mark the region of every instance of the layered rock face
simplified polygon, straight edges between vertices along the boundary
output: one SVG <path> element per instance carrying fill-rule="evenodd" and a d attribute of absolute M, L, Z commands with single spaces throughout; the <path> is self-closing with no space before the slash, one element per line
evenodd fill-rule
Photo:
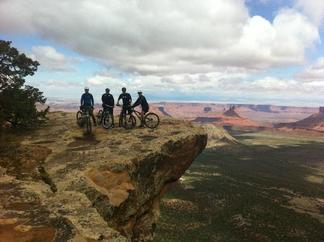
<path fill-rule="evenodd" d="M 152 241 L 156 224 L 159 216 L 159 204 L 161 196 L 167 191 L 168 185 L 178 180 L 181 176 L 205 147 L 207 142 L 207 135 L 205 129 L 185 122 L 170 120 L 163 120 L 161 126 L 156 130 L 141 129 L 127 130 L 121 129 L 105 130 L 100 127 L 96 128 L 93 137 L 84 137 L 81 130 L 77 128 L 73 114 L 57 112 L 50 115 L 50 120 L 47 126 L 23 139 L 12 157 L 1 156 L 0 185 L 0 241 Z"/>

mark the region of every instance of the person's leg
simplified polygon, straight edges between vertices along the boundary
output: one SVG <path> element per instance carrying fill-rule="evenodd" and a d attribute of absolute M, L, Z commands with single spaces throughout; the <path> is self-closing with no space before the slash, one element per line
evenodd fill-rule
<path fill-rule="evenodd" d="M 127 108 L 124 106 L 122 106 L 122 108 L 120 120 L 120 126 L 122 126 L 123 127 L 125 123 Z"/>
<path fill-rule="evenodd" d="M 103 111 L 101 115 L 101 123 L 103 123 L 105 115 L 106 109 L 106 107 L 103 107 Z"/>
<path fill-rule="evenodd" d="M 94 124 L 96 127 L 97 123 L 96 125 L 96 120 L 93 112 L 93 108 L 90 108 L 90 114 L 92 118 Z"/>
<path fill-rule="evenodd" d="M 132 111 L 131 107 L 127 107 L 128 114 L 130 115 L 132 112 Z"/>
<path fill-rule="evenodd" d="M 114 123 L 114 116 L 113 109 L 112 107 L 109 111 L 112 121 L 112 126 L 113 128 L 115 124 Z"/>
<path fill-rule="evenodd" d="M 144 127 L 144 112 L 142 109 L 141 114 L 141 123 L 140 127 Z"/>

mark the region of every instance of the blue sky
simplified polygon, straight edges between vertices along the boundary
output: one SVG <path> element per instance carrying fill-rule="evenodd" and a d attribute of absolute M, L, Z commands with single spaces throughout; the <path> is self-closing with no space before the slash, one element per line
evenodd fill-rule
<path fill-rule="evenodd" d="M 99 103 L 101 93 L 107 87 L 111 88 L 114 95 L 118 95 L 122 86 L 126 86 L 133 95 L 140 88 L 151 101 L 200 101 L 264 103 L 311 106 L 324 105 L 324 47 L 322 43 L 324 38 L 324 3 L 314 0 L 245 0 L 207 0 L 203 2 L 196 0 L 183 1 L 131 0 L 93 1 L 81 0 L 76 8 L 73 0 L 62 2 L 49 1 L 45 4 L 39 0 L 3 0 L 0 4 L 0 39 L 11 40 L 14 46 L 40 62 L 41 66 L 35 75 L 27 79 L 27 83 L 38 87 L 49 97 L 78 99 L 82 92 L 84 86 L 89 86 Z M 25 15 L 19 15 L 19 11 L 24 11 Z"/>

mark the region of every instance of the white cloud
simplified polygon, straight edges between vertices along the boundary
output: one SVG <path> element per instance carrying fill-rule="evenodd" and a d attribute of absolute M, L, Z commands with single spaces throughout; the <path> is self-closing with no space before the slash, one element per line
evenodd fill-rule
<path fill-rule="evenodd" d="M 313 64 L 309 66 L 302 72 L 298 74 L 297 73 L 297 78 L 306 82 L 311 82 L 316 83 L 320 82 L 324 83 L 324 57 L 321 57 Z"/>
<path fill-rule="evenodd" d="M 92 77 L 88 78 L 85 84 L 90 87 L 92 86 L 95 87 L 105 88 L 116 89 L 120 90 L 123 86 L 126 86 L 130 84 L 118 78 L 112 76 L 108 74 L 104 74 L 104 73 L 102 74 L 97 74 Z"/>
<path fill-rule="evenodd" d="M 72 65 L 72 63 L 76 62 L 77 60 L 66 56 L 63 54 L 59 52 L 54 48 L 50 46 L 33 46 L 31 52 L 30 57 L 33 59 L 37 60 L 40 64 L 40 65 L 48 70 L 57 71 L 69 71 L 73 70 Z"/>
<path fill-rule="evenodd" d="M 144 92 L 152 94 L 161 94 L 177 93 L 187 95 L 207 97 L 230 96 L 260 97 L 260 99 L 264 98 L 264 100 L 275 97 L 284 99 L 288 97 L 292 98 L 292 102 L 296 96 L 303 97 L 310 100 L 313 98 L 321 97 L 324 90 L 324 82 L 316 81 L 306 82 L 292 78 L 278 78 L 270 76 L 255 79 L 250 75 L 246 73 L 233 73 L 224 71 L 226 72 L 221 72 L 193 74 L 179 74 L 166 76 L 162 77 L 146 75 L 144 76 L 138 76 L 132 83 L 132 89 L 142 89 Z"/>
<path fill-rule="evenodd" d="M 296 7 L 300 9 L 312 19 L 315 23 L 319 25 L 324 23 L 324 2 L 321 0 L 295 0 L 296 2 Z"/>
<path fill-rule="evenodd" d="M 190 0 L 186 1 L 178 0 L 99 0 L 95 1 L 85 0 L 47 1 L 45 5 L 43 0 L 1 0 L 0 5 L 0 32 L 24 32 L 38 34 L 45 38 L 56 41 L 77 51 L 87 56 L 98 58 L 109 64 L 130 72 L 148 75 L 159 75 L 207 73 L 220 71 L 225 67 L 245 68 L 251 70 L 257 70 L 276 66 L 302 64 L 304 60 L 305 51 L 319 41 L 319 35 L 317 27 L 303 15 L 295 10 L 284 10 L 279 12 L 272 23 L 260 16 L 250 17 L 244 0 Z"/>
<path fill-rule="evenodd" d="M 54 79 L 46 79 L 44 80 L 36 80 L 38 81 L 28 80 L 27 83 L 28 85 L 32 85 L 38 87 L 39 87 L 42 89 L 55 89 L 68 90 L 71 88 L 82 88 L 83 83 L 73 82 L 69 82 L 64 80 Z"/>

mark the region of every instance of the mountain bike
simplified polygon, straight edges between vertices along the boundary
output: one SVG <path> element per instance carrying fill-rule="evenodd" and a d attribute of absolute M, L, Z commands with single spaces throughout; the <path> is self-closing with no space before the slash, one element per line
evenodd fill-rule
<path fill-rule="evenodd" d="M 123 108 L 122 107 L 119 117 L 119 127 L 124 127 L 126 129 L 131 129 L 135 127 L 136 125 L 136 118 L 128 112 L 128 110 L 125 111 L 127 112 L 123 112 Z"/>
<path fill-rule="evenodd" d="M 93 107 L 81 107 L 79 111 L 78 111 L 76 115 L 77 123 L 79 127 L 83 127 L 85 130 L 85 134 L 89 135 L 92 134 L 92 125 L 90 117 L 90 112 L 92 108 Z"/>
<path fill-rule="evenodd" d="M 107 129 L 112 128 L 114 124 L 113 123 L 113 118 L 111 114 L 110 114 L 108 109 L 103 109 L 105 110 L 100 109 L 97 114 L 96 116 L 97 120 L 97 122 L 99 125 L 101 124 L 103 128 Z M 107 106 L 110 107 L 112 106 Z"/>
<path fill-rule="evenodd" d="M 136 125 L 136 117 L 140 120 L 141 124 L 142 125 L 148 128 L 153 129 L 157 128 L 160 122 L 160 119 L 158 115 L 152 112 L 149 112 L 142 116 L 141 112 L 138 111 L 132 108 L 131 111 L 130 119 L 135 120 L 135 122 L 132 122 L 132 127 L 133 129 Z"/>

